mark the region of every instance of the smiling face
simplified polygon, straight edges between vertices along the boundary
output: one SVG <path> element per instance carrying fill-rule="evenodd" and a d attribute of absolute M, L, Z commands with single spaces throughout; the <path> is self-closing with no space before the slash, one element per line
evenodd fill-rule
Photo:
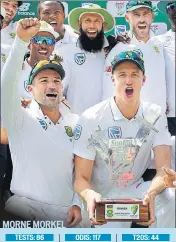
<path fill-rule="evenodd" d="M 103 20 L 101 16 L 95 13 L 85 13 L 81 18 L 78 24 L 79 24 L 79 28 L 83 28 L 82 29 L 87 36 L 91 39 L 93 39 L 97 37 L 98 33 L 100 33 L 102 31 L 103 27 Z"/>
<path fill-rule="evenodd" d="M 18 5 L 18 1 L 1 1 L 1 6 L 4 7 L 5 11 L 6 9 L 6 15 L 4 21 L 4 22 L 7 26 L 14 18 L 17 12 Z"/>
<path fill-rule="evenodd" d="M 58 104 L 60 103 L 62 99 L 62 95 L 63 87 L 60 75 L 55 70 L 49 69 L 45 69 L 47 70 L 43 70 L 37 74 L 33 81 L 32 85 L 29 85 L 28 88 L 29 91 L 33 93 L 32 94 L 35 100 L 42 106 L 46 107 L 50 109 L 56 109 L 58 108 Z"/>
<path fill-rule="evenodd" d="M 126 61 L 117 65 L 113 73 L 112 77 L 113 83 L 114 81 L 115 89 L 116 99 L 125 104 L 126 105 L 132 105 L 137 102 L 139 102 L 141 89 L 145 81 L 145 77 L 141 69 L 134 63 L 130 61 Z"/>
<path fill-rule="evenodd" d="M 154 17 L 153 13 L 150 9 L 143 7 L 145 8 L 141 8 L 131 11 L 127 12 L 125 16 L 126 21 L 129 23 L 131 31 L 132 31 L 137 39 L 146 42 L 150 37 L 150 30 L 152 22 Z"/>
<path fill-rule="evenodd" d="M 39 19 L 45 21 L 51 25 L 57 33 L 60 33 L 62 31 L 62 27 L 64 22 L 65 16 L 64 10 L 62 6 L 59 2 L 55 1 L 46 1 L 40 5 Z"/>
<path fill-rule="evenodd" d="M 31 40 L 30 47 L 30 52 L 31 58 L 37 62 L 41 60 L 48 60 L 54 50 L 55 44 L 51 45 L 47 45 L 45 41 L 44 40 L 42 44 L 38 44 L 34 42 L 36 41 Z M 49 37 L 53 39 L 54 39 L 54 37 L 51 33 L 47 32 L 38 32 L 34 37 L 42 36 L 45 37 Z"/>

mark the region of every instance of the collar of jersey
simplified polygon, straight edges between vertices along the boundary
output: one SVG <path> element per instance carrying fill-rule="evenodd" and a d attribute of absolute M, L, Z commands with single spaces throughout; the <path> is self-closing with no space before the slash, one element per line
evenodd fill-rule
<path fill-rule="evenodd" d="M 114 98 L 113 96 L 110 100 L 110 106 L 113 117 L 115 121 L 122 119 L 123 119 L 127 120 L 120 111 L 115 102 Z M 133 119 L 137 118 L 138 117 L 143 117 L 142 106 L 142 101 L 139 107 L 138 111 L 136 115 Z"/>
<path fill-rule="evenodd" d="M 155 35 L 151 29 L 150 31 L 150 39 L 145 43 L 142 41 L 137 40 L 133 32 L 131 31 L 128 32 L 128 36 L 130 37 L 132 43 L 136 44 L 138 43 L 142 43 L 146 44 L 149 43 L 151 38 L 155 36 Z"/>
<path fill-rule="evenodd" d="M 44 119 L 46 117 L 43 113 L 38 103 L 33 99 L 31 103 L 29 108 L 31 113 L 36 117 L 42 119 Z M 59 108 L 62 118 L 64 119 L 65 116 L 69 113 L 70 113 L 70 109 L 65 105 L 62 103 L 60 103 Z"/>
<path fill-rule="evenodd" d="M 64 25 L 65 32 L 64 35 L 63 39 L 59 41 L 62 41 L 62 43 L 67 44 L 69 44 L 69 40 L 70 34 L 69 27 L 68 29 L 66 25 Z"/>

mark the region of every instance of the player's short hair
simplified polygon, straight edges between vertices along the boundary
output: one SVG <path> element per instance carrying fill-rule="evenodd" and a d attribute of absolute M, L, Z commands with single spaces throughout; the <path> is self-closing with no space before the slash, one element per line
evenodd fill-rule
<path fill-rule="evenodd" d="M 40 13 L 40 11 L 42 4 L 46 2 L 47 1 L 40 1 L 37 8 L 38 16 Z M 62 8 L 64 13 L 65 13 L 65 8 L 62 2 L 60 1 L 49 1 L 52 2 L 56 2 L 60 4 Z"/>

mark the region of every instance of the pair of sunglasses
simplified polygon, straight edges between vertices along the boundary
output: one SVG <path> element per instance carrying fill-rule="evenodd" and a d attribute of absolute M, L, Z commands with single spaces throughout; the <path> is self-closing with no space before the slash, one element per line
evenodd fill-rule
<path fill-rule="evenodd" d="M 168 12 L 169 11 L 176 11 L 176 2 L 168 4 L 166 8 Z"/>
<path fill-rule="evenodd" d="M 47 45 L 51 46 L 55 44 L 56 42 L 57 41 L 53 38 L 49 36 L 36 36 L 38 37 L 33 37 L 31 40 L 31 42 L 35 44 L 42 45 L 44 43 Z"/>
<path fill-rule="evenodd" d="M 128 4 L 129 7 L 131 7 L 135 6 L 139 4 L 144 5 L 150 5 L 148 6 L 152 7 L 152 2 L 150 1 L 129 1 Z"/>

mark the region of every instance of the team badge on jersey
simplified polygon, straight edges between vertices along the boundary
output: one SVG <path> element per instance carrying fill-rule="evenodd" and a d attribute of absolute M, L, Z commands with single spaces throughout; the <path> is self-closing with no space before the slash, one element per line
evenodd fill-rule
<path fill-rule="evenodd" d="M 69 126 L 64 126 L 66 133 L 69 137 L 73 137 L 73 132 L 71 127 Z"/>
<path fill-rule="evenodd" d="M 172 40 L 171 36 L 167 36 L 164 40 L 164 47 L 167 47 L 171 44 Z"/>
<path fill-rule="evenodd" d="M 38 118 L 40 124 L 44 130 L 47 130 L 47 123 L 43 120 Z"/>
<path fill-rule="evenodd" d="M 159 54 L 160 52 L 158 46 L 154 45 L 153 47 L 154 47 L 155 52 Z"/>
<path fill-rule="evenodd" d="M 122 137 L 122 134 L 121 127 L 120 127 L 114 126 L 116 127 L 109 127 L 108 130 L 108 137 L 111 139 L 117 139 Z"/>
<path fill-rule="evenodd" d="M 76 125 L 76 127 L 74 133 L 74 139 L 77 140 L 80 138 L 82 131 L 82 127 L 80 125 Z"/>
<path fill-rule="evenodd" d="M 12 32 L 13 33 L 9 33 L 10 37 L 13 39 L 15 39 L 16 34 Z"/>
<path fill-rule="evenodd" d="M 75 54 L 75 55 L 74 59 L 77 64 L 80 65 L 81 65 L 85 62 L 86 58 L 85 53 L 79 53 Z"/>
<path fill-rule="evenodd" d="M 1 56 L 1 58 L 3 63 L 5 63 L 7 58 L 6 57 L 3 53 Z"/>

